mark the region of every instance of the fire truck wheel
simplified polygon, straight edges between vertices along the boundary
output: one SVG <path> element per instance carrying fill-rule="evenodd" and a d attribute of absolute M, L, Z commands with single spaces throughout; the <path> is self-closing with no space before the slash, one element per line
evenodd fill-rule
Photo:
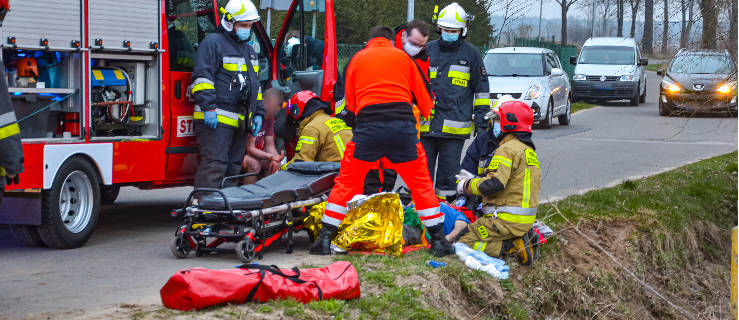
<path fill-rule="evenodd" d="M 248 238 L 244 238 L 244 239 L 238 242 L 235 247 L 235 252 L 240 260 L 244 263 L 248 263 L 254 259 L 255 255 L 255 245 L 252 240 Z"/>
<path fill-rule="evenodd" d="M 44 246 L 44 244 L 40 237 L 38 230 L 35 226 L 23 225 L 11 225 L 9 226 L 11 233 L 18 243 L 25 246 L 32 247 L 40 247 Z"/>
<path fill-rule="evenodd" d="M 54 179 L 51 189 L 42 191 L 42 223 L 38 228 L 41 239 L 47 246 L 55 248 L 75 248 L 80 247 L 88 241 L 96 226 L 99 217 L 100 195 L 98 174 L 90 163 L 82 158 L 75 157 L 70 159 L 61 166 Z"/>
<path fill-rule="evenodd" d="M 112 205 L 116 200 L 119 194 L 120 190 L 120 186 L 110 186 L 102 185 L 101 188 L 101 200 L 102 204 L 108 205 Z"/>

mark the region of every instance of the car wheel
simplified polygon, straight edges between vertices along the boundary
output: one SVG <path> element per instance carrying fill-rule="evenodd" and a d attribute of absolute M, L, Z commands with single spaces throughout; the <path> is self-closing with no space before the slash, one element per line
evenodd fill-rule
<path fill-rule="evenodd" d="M 659 101 L 658 105 L 659 115 L 662 116 L 669 116 L 671 112 L 663 105 L 662 101 Z"/>
<path fill-rule="evenodd" d="M 44 244 L 40 236 L 36 226 L 24 225 L 10 225 L 9 228 L 12 235 L 16 240 L 20 244 L 24 246 L 31 247 L 43 247 Z"/>
<path fill-rule="evenodd" d="M 645 82 L 644 90 L 642 94 L 640 95 L 639 99 L 639 103 L 645 103 L 646 101 L 647 88 L 647 84 Z"/>
<path fill-rule="evenodd" d="M 567 105 L 566 109 L 565 114 L 558 116 L 558 121 L 559 125 L 564 126 L 568 126 L 571 122 L 571 103 L 568 97 L 567 101 Z"/>
<path fill-rule="evenodd" d="M 101 186 L 101 200 L 102 204 L 109 205 L 114 204 L 119 194 L 120 190 L 120 186 Z"/>
<path fill-rule="evenodd" d="M 637 106 L 639 105 L 640 95 L 640 86 L 641 88 L 640 82 L 637 86 L 637 88 L 630 99 L 630 105 L 633 106 Z"/>
<path fill-rule="evenodd" d="M 552 116 L 553 110 L 553 102 L 551 97 L 547 106 L 547 112 L 545 116 L 545 118 L 541 123 L 541 128 L 546 129 L 550 129 L 552 125 L 552 121 L 553 115 Z"/>
<path fill-rule="evenodd" d="M 40 237 L 47 246 L 55 248 L 75 248 L 80 247 L 88 241 L 92 234 L 98 221 L 99 215 L 100 198 L 99 181 L 97 173 L 89 162 L 81 158 L 71 158 L 60 167 L 54 179 L 51 189 L 42 191 L 42 223 L 38 228 Z"/>

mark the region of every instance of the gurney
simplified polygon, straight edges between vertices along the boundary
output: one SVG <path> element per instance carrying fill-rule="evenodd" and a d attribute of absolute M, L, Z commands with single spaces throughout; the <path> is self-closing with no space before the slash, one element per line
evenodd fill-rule
<path fill-rule="evenodd" d="M 287 170 L 278 172 L 259 181 L 255 184 L 224 188 L 198 188 L 191 192 L 183 208 L 173 210 L 172 217 L 184 217 L 184 224 L 177 229 L 174 236 L 170 241 L 170 249 L 176 258 L 186 258 L 193 249 L 197 257 L 216 252 L 230 252 L 233 250 L 218 248 L 222 244 L 230 242 L 236 243 L 234 250 L 242 262 L 247 263 L 257 257 L 262 258 L 264 249 L 283 236 L 287 237 L 287 253 L 292 253 L 294 233 L 302 229 L 302 223 L 310 207 L 326 201 L 339 171 L 339 163 L 329 162 L 299 162 L 288 165 Z M 239 179 L 255 174 L 244 174 L 224 178 L 221 187 L 229 180 Z M 312 235 L 308 232 L 312 242 Z"/>

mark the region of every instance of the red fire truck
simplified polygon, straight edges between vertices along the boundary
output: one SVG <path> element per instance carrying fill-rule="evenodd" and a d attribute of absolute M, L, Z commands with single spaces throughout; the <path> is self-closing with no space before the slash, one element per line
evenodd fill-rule
<path fill-rule="evenodd" d="M 15 1 L 1 29 L 2 57 L 9 74 L 10 91 L 21 130 L 26 171 L 20 175 L 20 184 L 10 186 L 0 207 L 0 224 L 9 224 L 15 239 L 26 245 L 72 248 L 84 245 L 94 230 L 98 219 L 101 203 L 109 204 L 115 201 L 121 186 L 135 186 L 144 190 L 191 185 L 198 160 L 192 115 L 193 107 L 186 96 L 198 45 L 207 34 L 216 31 L 220 20 L 218 8 L 225 5 L 226 0 L 82 0 L 22 1 Z M 325 0 L 325 11 L 318 20 L 314 19 L 313 1 L 293 0 L 274 45 L 259 22 L 254 29 L 251 44 L 259 54 L 259 77 L 264 88 L 274 86 L 292 92 L 302 89 L 312 89 L 325 100 L 335 102 L 334 89 L 337 79 L 335 26 L 332 0 Z M 300 43 L 285 50 L 286 34 L 300 39 Z M 309 50 L 309 39 L 323 44 L 322 50 Z M 310 54 L 320 54 L 319 63 L 310 63 Z"/>

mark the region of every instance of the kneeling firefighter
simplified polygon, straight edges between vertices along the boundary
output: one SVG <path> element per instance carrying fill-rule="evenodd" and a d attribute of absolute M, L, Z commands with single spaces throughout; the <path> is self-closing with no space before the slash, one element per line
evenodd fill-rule
<path fill-rule="evenodd" d="M 197 139 L 201 159 L 195 178 L 195 188 L 217 188 L 224 177 L 238 174 L 241 169 L 249 129 L 256 134 L 261 130 L 264 109 L 261 99 L 261 90 L 257 75 L 258 69 L 258 55 L 247 42 L 251 37 L 251 27 L 260 17 L 254 4 L 248 0 L 231 0 L 221 10 L 223 17 L 218 31 L 207 36 L 200 44 L 192 76 L 191 94 L 196 104 L 193 116 L 195 120 Z"/>
<path fill-rule="evenodd" d="M 482 251 L 491 257 L 498 257 L 504 254 L 517 254 L 522 265 L 530 265 L 535 259 L 532 246 L 533 233 L 532 226 L 536 218 L 540 185 L 540 167 L 532 138 L 533 110 L 522 101 L 507 101 L 485 116 L 494 120 L 493 126 L 500 126 L 501 135 L 497 138 L 499 146 L 492 157 L 482 177 L 478 177 L 462 172 L 458 177 L 457 191 L 461 194 L 481 196 L 483 200 L 482 217 L 469 226 L 469 232 L 460 238 L 461 242 L 476 250 Z"/>
<path fill-rule="evenodd" d="M 311 91 L 306 90 L 297 93 L 290 99 L 287 112 L 289 118 L 299 123 L 298 136 L 298 143 L 295 149 L 295 155 L 291 161 L 283 166 L 285 169 L 288 163 L 301 161 L 314 162 L 339 162 L 343 157 L 346 145 L 353 137 L 351 128 L 342 120 L 329 115 L 331 108 L 330 104 L 323 101 Z"/>

